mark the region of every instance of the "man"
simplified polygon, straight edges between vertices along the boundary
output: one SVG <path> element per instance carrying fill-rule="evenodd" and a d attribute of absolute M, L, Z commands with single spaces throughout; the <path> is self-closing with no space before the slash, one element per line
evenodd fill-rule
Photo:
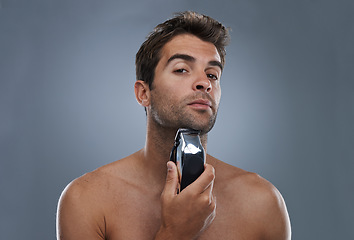
<path fill-rule="evenodd" d="M 138 51 L 136 58 L 137 80 L 135 84 L 135 91 L 137 102 L 145 108 L 147 117 L 147 131 L 145 147 L 132 155 L 102 167 L 75 180 L 65 189 L 59 201 L 57 217 L 57 239 L 142 239 L 176 239 L 180 240 L 201 239 L 215 240 L 240 239 L 261 239 L 284 240 L 290 239 L 290 222 L 283 198 L 274 186 L 257 175 L 227 164 L 207 154 L 204 172 L 200 177 L 181 192 L 177 194 L 178 176 L 176 165 L 168 160 L 174 142 L 174 138 L 178 128 L 188 128 L 200 130 L 203 147 L 207 150 L 207 134 L 214 125 L 221 96 L 220 79 L 224 64 L 225 49 L 229 36 L 224 26 L 209 17 L 192 12 L 184 12 L 156 27 Z"/>

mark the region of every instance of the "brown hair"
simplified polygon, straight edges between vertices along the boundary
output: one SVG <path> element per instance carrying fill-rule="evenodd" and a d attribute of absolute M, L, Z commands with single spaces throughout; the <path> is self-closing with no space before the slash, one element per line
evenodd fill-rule
<path fill-rule="evenodd" d="M 168 20 L 161 24 L 157 25 L 151 33 L 147 37 L 147 38 L 140 48 L 136 55 L 136 76 L 137 80 L 142 80 L 148 84 L 150 89 L 152 89 L 152 84 L 154 77 L 155 69 L 160 59 L 160 52 L 164 45 L 174 37 L 180 34 L 187 33 L 194 35 L 204 41 L 210 42 L 214 44 L 221 58 L 222 65 L 225 65 L 225 56 L 226 54 L 225 47 L 228 43 L 230 38 L 228 30 L 219 22 L 207 16 L 190 11 L 177 13 L 174 18 Z"/>

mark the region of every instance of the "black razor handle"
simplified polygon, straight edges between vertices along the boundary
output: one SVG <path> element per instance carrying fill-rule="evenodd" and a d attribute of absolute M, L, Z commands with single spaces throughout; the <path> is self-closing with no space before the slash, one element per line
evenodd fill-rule
<path fill-rule="evenodd" d="M 186 187 L 193 182 L 202 174 L 204 170 L 205 158 L 205 151 L 201 143 L 199 135 L 200 131 L 195 130 L 191 129 L 179 129 L 176 134 L 174 147 L 172 148 L 170 160 L 176 163 L 180 178 L 180 187 L 179 191 L 182 191 Z"/>

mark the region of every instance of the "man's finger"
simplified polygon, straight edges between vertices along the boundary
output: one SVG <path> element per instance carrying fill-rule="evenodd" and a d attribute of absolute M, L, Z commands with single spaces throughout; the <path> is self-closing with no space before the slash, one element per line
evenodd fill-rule
<path fill-rule="evenodd" d="M 177 168 L 175 164 L 171 161 L 170 161 L 168 162 L 167 163 L 167 171 L 166 182 L 164 187 L 163 194 L 171 195 L 175 195 L 177 194 L 178 180 Z"/>

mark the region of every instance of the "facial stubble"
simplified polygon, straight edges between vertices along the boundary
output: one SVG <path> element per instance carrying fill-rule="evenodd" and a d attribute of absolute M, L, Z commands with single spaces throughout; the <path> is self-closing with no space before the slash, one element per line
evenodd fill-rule
<path fill-rule="evenodd" d="M 185 98 L 179 102 L 174 101 L 172 96 L 165 93 L 161 94 L 156 92 L 156 89 L 151 91 L 151 114 L 152 120 L 156 122 L 160 126 L 166 128 L 174 129 L 183 128 L 191 128 L 196 130 L 200 130 L 202 134 L 208 133 L 213 127 L 215 123 L 217 115 L 218 109 L 218 105 L 207 93 L 199 92 Z M 187 105 L 197 99 L 208 99 L 212 104 L 211 111 L 211 115 L 209 110 L 200 110 L 192 109 Z"/>

